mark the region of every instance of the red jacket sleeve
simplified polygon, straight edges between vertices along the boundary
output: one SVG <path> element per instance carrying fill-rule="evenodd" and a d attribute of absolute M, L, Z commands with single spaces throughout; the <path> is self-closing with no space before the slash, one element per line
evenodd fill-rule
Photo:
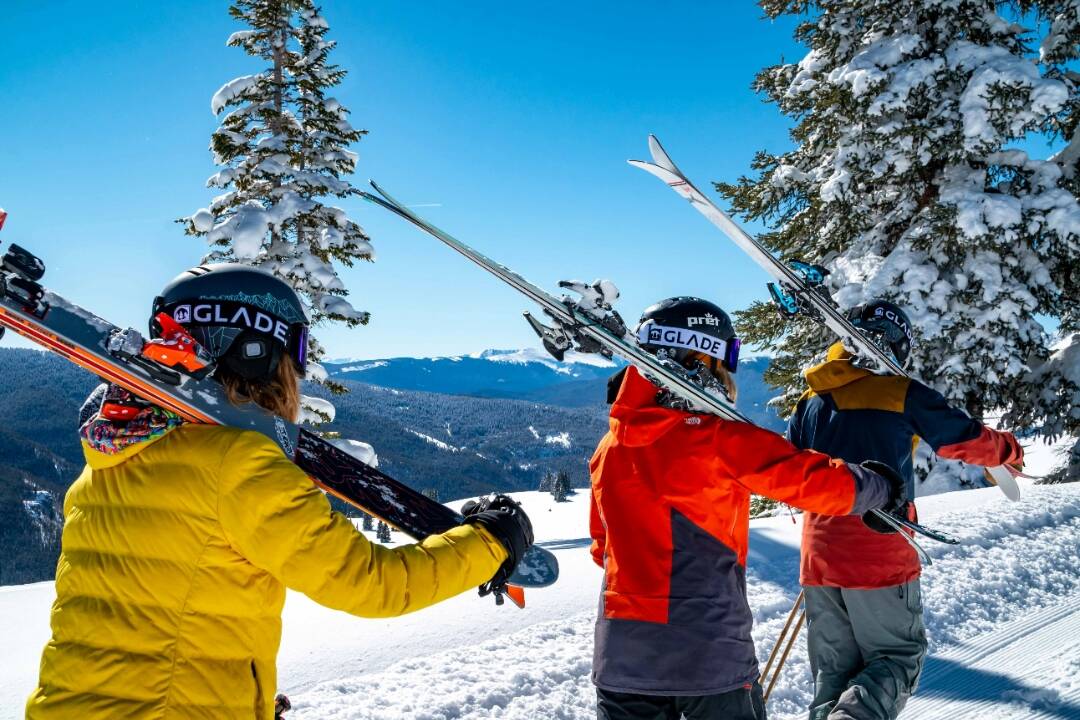
<path fill-rule="evenodd" d="M 812 450 L 800 450 L 777 434 L 745 423 L 721 422 L 718 427 L 719 458 L 730 476 L 753 493 L 774 499 L 804 510 L 829 515 L 844 515 L 863 512 L 883 505 L 888 497 L 890 489 L 886 480 L 871 472 Z"/>
<path fill-rule="evenodd" d="M 595 563 L 600 567 L 604 567 L 604 558 L 606 543 L 606 529 L 599 514 L 598 508 L 595 497 L 595 491 L 591 491 L 590 496 L 590 534 L 592 541 L 590 552 Z"/>

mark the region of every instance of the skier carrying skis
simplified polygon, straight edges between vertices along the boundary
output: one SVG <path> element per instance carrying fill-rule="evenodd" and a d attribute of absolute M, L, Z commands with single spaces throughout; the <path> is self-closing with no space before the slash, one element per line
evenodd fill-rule
<path fill-rule="evenodd" d="M 805 590 L 809 658 L 816 690 L 809 714 L 812 720 L 893 720 L 914 691 L 927 649 L 919 581 L 920 563 L 912 547 L 891 528 L 870 518 L 827 516 L 814 508 L 804 516 L 800 578 Z M 982 466 L 1022 465 L 1023 451 L 1012 434 L 990 430 L 949 405 L 939 393 L 914 380 L 899 376 L 881 376 L 859 366 L 840 342 L 830 347 L 825 362 L 804 372 L 808 386 L 789 422 L 788 438 L 796 447 L 817 450 L 851 462 L 877 461 L 896 469 L 903 479 L 906 515 L 914 521 L 914 482 L 912 456 L 914 445 L 920 437 L 940 456 Z M 891 302 L 874 300 L 849 312 L 851 321 L 903 367 L 911 350 L 912 325 L 903 310 Z"/>
<path fill-rule="evenodd" d="M 39 684 L 25 706 L 27 718 L 274 718 L 277 656 L 286 586 L 298 590 L 323 605 L 365 617 L 391 617 L 418 610 L 485 583 L 503 583 L 533 540 L 530 522 L 516 502 L 501 496 L 472 508 L 465 524 L 419 543 L 390 548 L 370 543 L 345 517 L 333 511 L 323 493 L 264 435 L 235 428 L 181 422 L 179 417 L 110 386 L 89 400 L 80 432 L 88 465 L 66 494 L 64 529 L 51 622 L 53 635 L 42 653 Z M 308 323 L 302 302 L 287 284 L 263 271 L 237 265 L 209 265 L 188 270 L 169 284 L 155 301 L 152 318 L 163 312 L 184 326 L 217 361 L 216 376 L 233 402 L 253 402 L 283 418 L 296 419 L 299 408 L 298 378 L 304 376 Z"/>
<path fill-rule="evenodd" d="M 614 379 L 610 429 L 591 459 L 592 501 L 590 526 L 593 558 L 606 572 L 596 628 L 593 671 L 599 720 L 762 720 L 765 716 L 745 588 L 750 496 L 754 492 L 820 513 L 857 516 L 874 508 L 892 507 L 902 491 L 900 477 L 887 468 L 849 464 L 812 451 L 799 451 L 780 436 L 752 425 L 688 411 L 682 403 L 631 367 Z M 701 386 L 734 397 L 739 343 L 726 313 L 710 301 L 678 296 L 649 307 L 641 317 L 637 336 L 643 349 L 683 365 Z"/>

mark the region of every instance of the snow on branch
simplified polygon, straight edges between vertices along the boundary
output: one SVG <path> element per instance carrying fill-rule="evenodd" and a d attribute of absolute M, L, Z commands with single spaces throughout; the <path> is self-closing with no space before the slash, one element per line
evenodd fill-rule
<path fill-rule="evenodd" d="M 213 96 L 211 100 L 211 110 L 214 115 L 218 115 L 229 105 L 247 99 L 253 89 L 257 87 L 260 79 L 260 75 L 249 75 L 236 78 L 223 85 Z"/>

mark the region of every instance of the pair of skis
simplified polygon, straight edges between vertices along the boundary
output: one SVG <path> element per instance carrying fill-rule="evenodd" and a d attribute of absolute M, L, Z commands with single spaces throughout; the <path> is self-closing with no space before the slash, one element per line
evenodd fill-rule
<path fill-rule="evenodd" d="M 526 312 L 525 316 L 550 353 L 559 360 L 567 349 L 617 356 L 634 365 L 650 379 L 682 399 L 694 410 L 717 415 L 731 421 L 750 423 L 722 393 L 710 391 L 692 380 L 682 365 L 642 350 L 611 303 L 619 296 L 611 282 L 599 281 L 591 285 L 575 281 L 562 281 L 559 286 L 577 293 L 580 297 L 567 295 L 557 298 L 533 284 L 514 271 L 486 256 L 423 219 L 372 180 L 371 185 L 377 194 L 361 192 L 365 199 L 389 211 L 440 241 L 537 303 L 554 326 L 547 326 Z M 926 565 L 933 564 L 929 554 L 904 529 L 948 544 L 958 544 L 958 540 L 942 532 L 930 529 L 907 519 L 876 510 L 875 514 L 909 542 Z"/>
<path fill-rule="evenodd" d="M 224 425 L 260 432 L 271 440 L 323 490 L 384 521 L 417 540 L 444 532 L 463 523 L 462 515 L 359 460 L 319 436 L 250 403 L 238 408 L 228 401 L 220 384 L 209 376 L 211 368 L 195 343 L 178 325 L 174 337 L 148 341 L 133 329 L 121 329 L 41 286 L 45 264 L 33 254 L 12 244 L 0 260 L 0 337 L 7 328 L 149 402 L 169 410 L 192 422 Z M 503 593 L 519 606 L 524 606 L 524 588 L 547 587 L 559 577 L 556 556 L 536 545 L 528 550 L 505 587 L 496 592 L 496 601 L 501 604 Z"/>
<path fill-rule="evenodd" d="M 828 328 L 857 356 L 876 365 L 880 372 L 907 377 L 907 373 L 893 357 L 856 328 L 846 317 L 825 290 L 823 268 L 799 262 L 786 264 L 775 257 L 696 187 L 678 168 L 654 135 L 649 135 L 649 147 L 653 162 L 630 160 L 629 164 L 652 174 L 685 199 L 772 277 L 776 284 L 769 283 L 770 293 L 785 314 L 803 313 Z M 1020 499 L 1020 490 L 1013 472 L 1003 466 L 986 468 L 987 474 L 1009 500 L 1016 501 Z"/>

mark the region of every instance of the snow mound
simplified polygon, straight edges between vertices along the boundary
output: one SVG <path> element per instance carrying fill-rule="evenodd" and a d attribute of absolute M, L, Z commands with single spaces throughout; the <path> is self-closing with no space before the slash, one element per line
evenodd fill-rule
<path fill-rule="evenodd" d="M 257 85 L 260 79 L 260 75 L 249 75 L 235 78 L 222 86 L 213 96 L 211 100 L 211 109 L 214 115 L 219 115 L 227 105 L 238 100 L 246 93 Z"/>

